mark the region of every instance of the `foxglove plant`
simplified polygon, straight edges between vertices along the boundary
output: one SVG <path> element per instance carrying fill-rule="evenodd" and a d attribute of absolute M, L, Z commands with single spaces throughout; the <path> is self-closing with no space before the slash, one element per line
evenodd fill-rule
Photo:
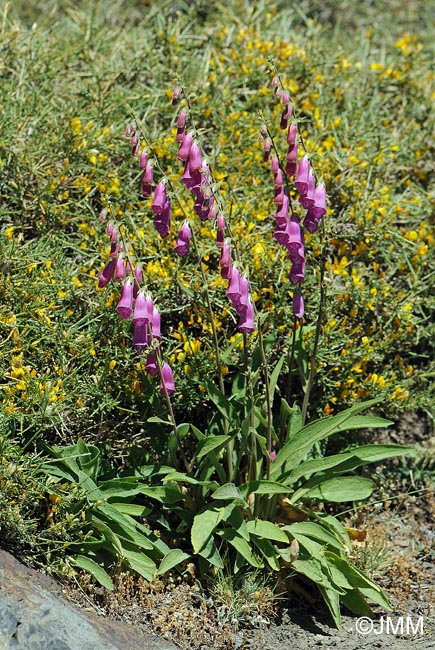
<path fill-rule="evenodd" d="M 194 124 L 189 99 L 182 85 L 172 94 L 174 107 L 183 98 L 184 104 L 177 117 L 175 141 L 181 191 L 191 193 L 191 210 L 186 209 L 172 176 L 168 176 L 138 122 L 129 124 L 125 132 L 141 171 L 140 193 L 149 200 L 154 227 L 162 239 L 170 238 L 172 205 L 177 205 L 184 218 L 172 250 L 180 257 L 196 257 L 214 346 L 218 386 L 206 375 L 200 381 L 212 407 L 207 433 L 192 424 L 177 425 L 171 399 L 176 392 L 173 371 L 161 352 L 161 315 L 146 287 L 147 281 L 126 240 L 123 226 L 109 222 L 106 230 L 111 242 L 110 259 L 98 277 L 98 286 L 103 289 L 114 278 L 123 283 L 117 310 L 121 318 L 133 320 L 132 345 L 139 354 L 146 354 L 145 372 L 160 379 L 159 389 L 165 399 L 178 455 L 172 446 L 168 454 L 173 467 L 147 468 L 151 483 L 143 488 L 143 494 L 159 503 L 154 523 L 157 528 L 170 511 L 165 531 L 170 529 L 177 517 L 177 531 L 189 530 L 191 550 L 206 565 L 223 568 L 222 551 L 233 559 L 235 572 L 246 564 L 258 569 L 266 565 L 276 572 L 286 567 L 316 581 L 338 626 L 340 621 L 340 600 L 355 611 L 368 611 L 363 593 L 367 592 L 379 605 L 388 606 L 380 588 L 348 563 L 349 539 L 344 529 L 335 518 L 305 507 L 304 503 L 327 499 L 340 502 L 368 497 L 375 485 L 366 478 L 342 475 L 366 462 L 404 453 L 395 446 L 368 446 L 326 458 L 309 458 L 317 444 L 340 430 L 389 425 L 379 418 L 364 418 L 358 413 L 375 402 L 357 405 L 338 415 L 304 425 L 314 370 L 324 296 L 322 265 L 320 269 L 320 305 L 308 384 L 305 390 L 302 412 L 282 397 L 279 415 L 274 410 L 280 375 L 286 359 L 284 353 L 270 372 L 262 328 L 269 314 L 257 314 L 249 274 L 231 228 L 231 208 L 227 210 Z M 286 249 L 290 266 L 288 276 L 293 289 L 291 308 L 295 318 L 288 366 L 290 380 L 297 328 L 306 316 L 302 288 L 310 258 L 305 249 L 306 232 L 315 234 L 326 213 L 326 190 L 315 174 L 299 134 L 292 100 L 278 76 L 273 81 L 275 96 L 283 104 L 279 127 L 286 132 L 286 156 L 280 155 L 275 137 L 266 123 L 261 126 L 264 160 L 269 163 L 273 178 L 274 240 Z M 231 382 L 223 378 L 221 353 L 211 293 L 203 262 L 201 228 L 216 227 L 216 248 L 219 258 L 219 270 L 232 316 L 237 315 L 238 338 L 224 352 L 226 360 L 239 353 L 233 349 L 242 341 L 242 364 L 237 357 Z M 166 565 L 172 568 L 190 556 L 175 547 Z M 298 523 L 282 524 L 284 503 L 298 515 Z M 184 446 L 181 437 L 190 434 L 195 440 Z M 147 148 L 139 154 L 140 144 L 145 138 Z M 180 471 L 179 456 L 185 469 Z"/>

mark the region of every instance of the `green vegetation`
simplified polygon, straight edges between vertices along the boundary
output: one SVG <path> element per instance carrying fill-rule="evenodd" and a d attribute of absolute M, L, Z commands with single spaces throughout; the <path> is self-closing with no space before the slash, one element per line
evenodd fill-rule
<path fill-rule="evenodd" d="M 371 612 L 366 600 L 389 606 L 380 588 L 349 561 L 351 541 L 327 504 L 367 500 L 376 486 L 360 467 L 413 451 L 396 445 L 357 444 L 352 431 L 388 427 L 390 420 L 360 413 L 375 407 L 390 419 L 400 411 L 421 408 L 433 413 L 434 269 L 434 25 L 429 6 L 422 2 L 336 3 L 305 2 L 289 8 L 287 3 L 231 3 L 211 6 L 201 1 L 181 3 L 75 2 L 19 3 L 4 6 L 1 26 L 0 255 L 0 459 L 0 534 L 9 547 L 58 573 L 73 574 L 76 567 L 87 570 L 108 589 L 112 587 L 110 573 L 120 564 L 150 580 L 193 560 L 204 578 L 216 571 L 249 576 L 277 572 L 305 576 L 317 584 L 338 626 L 341 603 L 360 615 Z M 268 137 L 282 164 L 288 145 L 280 122 L 284 92 L 289 91 L 300 156 L 307 152 L 316 180 L 325 183 L 329 206 L 317 232 L 305 231 L 304 314 L 296 313 L 288 252 L 274 239 L 274 181 L 262 150 Z M 248 275 L 255 325 L 242 327 L 229 300 L 214 218 L 201 220 L 193 211 L 195 197 L 180 181 L 185 164 L 177 159 L 176 125 L 181 109 L 211 172 L 207 189 L 225 221 L 225 235 L 236 266 Z M 138 288 L 150 294 L 161 316 L 161 337 L 141 323 L 157 368 L 150 374 L 147 352 L 140 356 L 133 346 L 134 327 L 117 314 L 123 282 L 98 280 L 102 270 L 121 259 L 117 274 L 137 272 Z M 141 188 L 142 170 L 124 133 L 127 126 L 154 166 L 154 186 L 164 179 L 173 209 L 170 235 L 161 239 L 152 222 L 159 214 Z M 174 251 L 177 233 L 187 217 L 192 229 L 191 254 L 179 258 Z M 285 190 L 302 221 L 299 189 L 289 173 Z M 176 383 L 174 393 L 165 363 L 169 363 Z M 179 105 L 170 101 L 175 87 L 180 89 Z M 419 465 L 431 476 L 431 464 L 420 458 Z"/>

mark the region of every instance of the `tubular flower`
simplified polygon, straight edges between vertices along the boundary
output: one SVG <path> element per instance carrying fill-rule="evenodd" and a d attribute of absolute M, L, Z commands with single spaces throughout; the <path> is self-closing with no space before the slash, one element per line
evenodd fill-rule
<path fill-rule="evenodd" d="M 152 193 L 153 175 L 153 167 L 149 164 L 147 164 L 142 177 L 141 191 L 143 196 L 146 198 L 150 197 Z"/>
<path fill-rule="evenodd" d="M 182 161 L 187 161 L 189 157 L 190 152 L 193 142 L 193 137 L 192 133 L 187 133 L 184 137 L 183 141 L 178 151 L 177 158 Z"/>
<path fill-rule="evenodd" d="M 239 331 L 246 333 L 250 333 L 255 330 L 254 319 L 254 307 L 250 297 L 249 297 L 245 308 L 240 316 L 240 320 L 238 326 Z"/>
<path fill-rule="evenodd" d="M 171 219 L 171 205 L 168 199 L 165 204 L 164 208 L 161 214 L 156 216 L 153 222 L 156 229 L 160 236 L 164 239 L 169 235 Z"/>
<path fill-rule="evenodd" d="M 191 233 L 190 226 L 188 220 L 186 220 L 181 227 L 178 236 L 176 244 L 174 251 L 180 256 L 184 256 L 189 253 L 190 245 Z"/>
<path fill-rule="evenodd" d="M 156 187 L 152 204 L 151 208 L 156 215 L 161 215 L 165 207 L 167 199 L 166 190 L 166 186 L 164 182 L 159 182 Z"/>
<path fill-rule="evenodd" d="M 150 343 L 150 339 L 147 325 L 142 323 L 136 322 L 134 325 L 133 343 L 132 341 L 133 346 L 140 355 L 145 349 L 149 347 Z"/>
<path fill-rule="evenodd" d="M 294 293 L 292 304 L 293 311 L 294 315 L 298 318 L 302 318 L 304 315 L 304 301 L 301 293 L 297 288 Z"/>
<path fill-rule="evenodd" d="M 155 355 L 151 353 L 148 353 L 145 368 L 148 373 L 152 376 L 154 376 L 158 374 L 158 368 L 156 360 Z"/>
<path fill-rule="evenodd" d="M 296 177 L 294 183 L 298 190 L 301 196 L 305 196 L 308 190 L 309 179 L 310 163 L 308 156 L 304 156 L 299 163 L 297 170 Z"/>
<path fill-rule="evenodd" d="M 126 320 L 130 317 L 132 313 L 133 303 L 133 282 L 129 277 L 122 287 L 121 295 L 120 299 L 116 308 L 118 312 L 122 319 Z"/>
<path fill-rule="evenodd" d="M 116 260 L 111 259 L 103 270 L 100 274 L 98 280 L 98 288 L 104 288 L 110 281 L 115 271 L 116 265 Z"/>
<path fill-rule="evenodd" d="M 160 340 L 161 338 L 161 319 L 160 314 L 157 308 L 155 306 L 153 307 L 151 323 L 152 333 L 153 338 Z"/>
<path fill-rule="evenodd" d="M 133 318 L 133 323 L 139 326 L 146 325 L 149 321 L 149 314 L 148 310 L 147 299 L 142 289 L 137 295 L 134 307 Z"/>
<path fill-rule="evenodd" d="M 162 367 L 162 380 L 160 386 L 160 391 L 163 393 L 165 389 L 169 395 L 175 394 L 175 388 L 173 375 L 172 370 L 168 363 L 166 361 Z"/>

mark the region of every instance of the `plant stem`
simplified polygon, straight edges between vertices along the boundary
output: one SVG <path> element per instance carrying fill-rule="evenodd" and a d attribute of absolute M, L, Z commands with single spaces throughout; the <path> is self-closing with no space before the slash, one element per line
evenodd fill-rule
<path fill-rule="evenodd" d="M 308 407 L 309 398 L 311 393 L 314 377 L 316 371 L 318 346 L 323 322 L 323 317 L 326 294 L 326 289 L 324 281 L 325 271 L 325 265 L 326 261 L 325 257 L 325 246 L 323 243 L 320 265 L 320 295 L 315 334 L 313 349 L 310 361 L 310 368 L 307 385 L 304 396 L 302 407 L 302 426 L 305 425 Z M 325 229 L 323 223 L 323 242 L 325 235 Z"/>

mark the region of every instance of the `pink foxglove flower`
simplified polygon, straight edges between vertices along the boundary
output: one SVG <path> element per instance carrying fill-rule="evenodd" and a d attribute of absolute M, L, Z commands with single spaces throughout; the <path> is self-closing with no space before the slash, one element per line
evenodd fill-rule
<path fill-rule="evenodd" d="M 325 215 L 326 211 L 326 191 L 323 183 L 319 183 L 315 188 L 314 197 L 314 204 L 312 208 L 313 215 L 317 218 L 320 219 Z"/>
<path fill-rule="evenodd" d="M 247 304 L 240 317 L 238 327 L 239 331 L 246 333 L 250 333 L 255 330 L 254 317 L 254 307 L 252 301 L 248 296 Z"/>
<path fill-rule="evenodd" d="M 223 215 L 218 215 L 217 220 L 217 229 L 216 244 L 218 248 L 222 248 L 225 238 L 225 225 L 226 227 L 225 218 Z"/>
<path fill-rule="evenodd" d="M 274 175 L 278 173 L 280 167 L 279 166 L 279 161 L 277 156 L 275 155 L 274 155 L 271 162 L 271 171 Z"/>
<path fill-rule="evenodd" d="M 139 168 L 145 170 L 147 166 L 148 162 L 148 154 L 146 151 L 142 151 L 139 157 Z"/>
<path fill-rule="evenodd" d="M 151 325 L 153 338 L 160 340 L 161 338 L 161 319 L 160 314 L 156 306 L 153 307 Z"/>
<path fill-rule="evenodd" d="M 233 266 L 231 277 L 226 294 L 229 299 L 232 303 L 235 308 L 240 302 L 240 274 L 237 268 Z"/>
<path fill-rule="evenodd" d="M 293 263 L 288 277 L 293 285 L 297 285 L 303 282 L 305 277 L 305 260 L 301 260 Z"/>
<path fill-rule="evenodd" d="M 311 168 L 310 167 L 308 178 L 308 186 L 307 191 L 305 195 L 301 195 L 300 200 L 301 205 L 307 210 L 310 210 L 314 204 L 315 198 L 315 179 Z"/>
<path fill-rule="evenodd" d="M 203 164 L 201 151 L 199 146 L 194 142 L 193 142 L 190 148 L 189 157 L 189 165 L 191 173 L 193 173 L 200 170 Z"/>
<path fill-rule="evenodd" d="M 168 363 L 166 361 L 162 367 L 162 381 L 160 387 L 162 394 L 166 388 L 166 392 L 170 395 L 174 394 L 176 392 L 175 389 L 174 380 L 172 370 Z"/>
<path fill-rule="evenodd" d="M 136 325 L 146 325 L 149 321 L 149 317 L 147 301 L 143 290 L 138 292 L 135 302 L 133 316 L 133 323 Z"/>
<path fill-rule="evenodd" d="M 180 87 L 176 87 L 173 92 L 172 97 L 172 105 L 175 106 L 178 104 L 179 99 L 181 92 L 182 89 Z"/>
<path fill-rule="evenodd" d="M 290 149 L 296 144 L 297 131 L 297 127 L 295 123 L 291 123 L 288 128 L 287 137 L 287 142 L 289 146 L 289 150 Z"/>
<path fill-rule="evenodd" d="M 167 200 L 164 207 L 163 212 L 154 219 L 153 223 L 156 229 L 160 236 L 164 239 L 169 235 L 171 219 L 171 206 L 169 201 Z"/>
<path fill-rule="evenodd" d="M 177 158 L 182 161 L 187 161 L 189 157 L 191 147 L 193 143 L 193 137 L 192 133 L 187 133 L 184 137 L 183 141 L 178 151 Z"/>
<path fill-rule="evenodd" d="M 98 288 L 104 288 L 110 281 L 115 271 L 116 265 L 116 261 L 113 259 L 111 259 L 103 270 L 99 275 L 98 282 Z"/>
<path fill-rule="evenodd" d="M 142 283 L 143 275 L 142 267 L 141 266 L 137 264 L 135 267 L 134 272 L 134 276 L 137 283 L 139 285 Z"/>
<path fill-rule="evenodd" d="M 126 275 L 126 268 L 125 259 L 122 257 L 118 257 L 116 261 L 115 278 L 115 279 L 119 281 L 124 280 L 124 279 Z"/>
<path fill-rule="evenodd" d="M 121 295 L 120 299 L 116 308 L 118 312 L 122 319 L 126 320 L 130 317 L 132 313 L 133 303 L 133 283 L 129 277 L 122 287 Z"/>
<path fill-rule="evenodd" d="M 275 215 L 275 218 L 278 225 L 286 225 L 289 214 L 289 198 L 285 193 L 282 204 L 277 211 Z"/>
<path fill-rule="evenodd" d="M 166 190 L 166 186 L 164 182 L 159 182 L 156 187 L 152 204 L 151 208 L 156 215 L 161 215 L 164 209 L 167 199 Z"/>
<path fill-rule="evenodd" d="M 304 301 L 301 293 L 297 288 L 294 293 L 292 304 L 293 311 L 294 315 L 298 318 L 303 318 L 304 314 Z"/>
<path fill-rule="evenodd" d="M 270 158 L 271 146 L 271 140 L 267 137 L 264 142 L 263 151 L 263 158 L 264 162 L 268 162 Z"/>
<path fill-rule="evenodd" d="M 174 251 L 180 256 L 184 256 L 189 253 L 190 245 L 191 233 L 190 226 L 188 220 L 186 220 L 181 227 L 178 236 L 176 244 Z"/>
<path fill-rule="evenodd" d="M 151 353 L 148 353 L 145 368 L 148 373 L 152 376 L 156 376 L 158 373 L 158 368 L 156 360 L 155 355 Z"/>
<path fill-rule="evenodd" d="M 289 177 L 295 176 L 297 170 L 298 148 L 298 142 L 296 141 L 291 148 L 289 148 L 286 158 L 286 172 Z"/>
<path fill-rule="evenodd" d="M 142 323 L 136 322 L 134 325 L 134 329 L 133 340 L 132 344 L 136 351 L 140 354 L 149 347 L 150 343 L 150 339 L 147 325 Z"/>
<path fill-rule="evenodd" d="M 294 183 L 298 190 L 300 195 L 306 195 L 308 188 L 309 176 L 310 166 L 310 162 L 308 156 L 304 156 L 299 163 Z"/>
<path fill-rule="evenodd" d="M 152 192 L 153 176 L 153 167 L 149 164 L 147 164 L 142 177 L 141 191 L 143 196 L 147 198 L 151 196 Z"/>
<path fill-rule="evenodd" d="M 232 266 L 230 245 L 225 241 L 221 249 L 221 255 L 219 264 L 221 268 L 221 277 L 224 279 L 230 279 L 231 277 Z"/>

